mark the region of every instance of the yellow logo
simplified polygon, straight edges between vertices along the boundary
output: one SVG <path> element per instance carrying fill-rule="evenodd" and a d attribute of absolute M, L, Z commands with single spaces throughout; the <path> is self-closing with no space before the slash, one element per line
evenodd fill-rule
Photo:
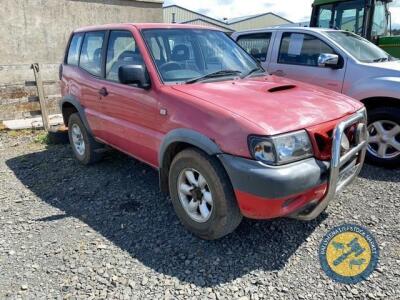
<path fill-rule="evenodd" d="M 320 249 L 320 259 L 322 267 L 327 274 L 332 278 L 340 282 L 347 283 L 355 283 L 365 279 L 373 272 L 376 267 L 378 261 L 379 251 L 375 240 L 371 234 L 365 229 L 356 225 L 344 225 L 334 229 L 327 234 L 321 244 Z"/>

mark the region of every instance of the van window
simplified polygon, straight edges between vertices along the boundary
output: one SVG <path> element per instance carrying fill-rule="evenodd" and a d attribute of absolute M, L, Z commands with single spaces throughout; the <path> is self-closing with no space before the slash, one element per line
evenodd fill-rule
<path fill-rule="evenodd" d="M 258 33 L 254 34 L 249 34 L 240 36 L 237 41 L 239 45 L 243 48 L 256 59 L 262 61 L 266 61 L 267 54 L 269 47 L 271 39 L 272 34 L 270 33 Z"/>
<path fill-rule="evenodd" d="M 100 76 L 101 74 L 102 49 L 105 33 L 103 32 L 89 32 L 85 34 L 85 35 L 82 47 L 80 58 L 79 66 L 83 69 L 96 76 Z"/>
<path fill-rule="evenodd" d="M 141 53 L 140 53 L 134 38 L 131 32 L 127 31 L 111 31 L 109 39 L 107 52 L 106 71 L 106 79 L 119 82 L 119 77 L 118 75 L 120 67 L 126 65 L 144 65 L 144 62 Z"/>
<path fill-rule="evenodd" d="M 321 54 L 335 54 L 332 48 L 318 38 L 312 35 L 307 34 L 295 33 L 283 33 L 282 38 L 281 44 L 279 52 L 278 63 L 283 64 L 289 64 L 309 66 L 318 67 L 318 59 Z"/>
<path fill-rule="evenodd" d="M 71 40 L 68 52 L 67 60 L 67 64 L 77 66 L 79 61 L 79 53 L 83 38 L 83 33 L 77 33 L 79 34 L 74 34 L 74 35 Z"/>

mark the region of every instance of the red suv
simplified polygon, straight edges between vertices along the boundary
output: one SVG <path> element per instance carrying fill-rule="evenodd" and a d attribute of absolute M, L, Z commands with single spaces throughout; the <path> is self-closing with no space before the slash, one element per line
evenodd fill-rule
<path fill-rule="evenodd" d="M 217 239 L 233 231 L 239 224 L 243 216 L 258 219 L 290 217 L 302 220 L 313 220 L 325 209 L 332 198 L 358 175 L 363 164 L 367 138 L 365 109 L 359 102 L 337 93 L 313 86 L 268 75 L 253 58 L 225 34 L 214 29 L 196 26 L 156 24 L 116 24 L 78 29 L 72 33 L 60 72 L 62 94 L 61 107 L 65 123 L 68 127 L 70 140 L 76 158 L 86 165 L 100 160 L 106 144 L 152 166 L 159 171 L 161 190 L 169 193 L 176 212 L 183 225 L 196 235 L 205 239 Z"/>

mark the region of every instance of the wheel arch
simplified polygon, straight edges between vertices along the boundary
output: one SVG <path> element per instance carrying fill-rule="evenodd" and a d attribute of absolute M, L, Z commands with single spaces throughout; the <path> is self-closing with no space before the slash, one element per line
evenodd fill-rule
<path fill-rule="evenodd" d="M 68 126 L 68 122 L 69 118 L 72 113 L 78 113 L 84 125 L 90 134 L 92 134 L 92 132 L 88 122 L 85 114 L 84 109 L 76 97 L 69 95 L 63 97 L 60 102 L 60 107 L 62 114 L 64 123 L 66 127 Z"/>
<path fill-rule="evenodd" d="M 362 99 L 361 102 L 366 106 L 367 110 L 376 109 L 374 108 L 383 107 L 393 107 L 400 108 L 400 99 L 398 99 L 390 97 L 369 97 L 371 98 Z"/>
<path fill-rule="evenodd" d="M 222 153 L 222 152 L 218 145 L 212 140 L 206 136 L 196 131 L 188 129 L 175 129 L 166 135 L 161 144 L 159 154 L 159 172 L 160 188 L 162 192 L 167 193 L 169 192 L 168 183 L 169 169 L 174 158 L 177 154 L 185 149 L 192 147 L 197 148 L 212 156 Z"/>

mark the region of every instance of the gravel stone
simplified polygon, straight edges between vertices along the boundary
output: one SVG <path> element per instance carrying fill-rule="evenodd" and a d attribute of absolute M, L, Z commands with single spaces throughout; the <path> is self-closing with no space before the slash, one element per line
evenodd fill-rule
<path fill-rule="evenodd" d="M 358 179 L 332 202 L 325 214 L 311 222 L 282 219 L 267 221 L 256 221 L 245 219 L 234 233 L 217 241 L 202 241 L 189 234 L 180 224 L 173 210 L 170 200 L 159 192 L 157 173 L 152 168 L 115 151 L 110 151 L 102 162 L 90 167 L 81 166 L 73 157 L 69 145 L 46 145 L 35 143 L 35 137 L 42 131 L 2 132 L 0 134 L 0 299 L 222 299 L 399 299 L 400 273 L 400 170 L 386 170 L 366 165 Z M 381 250 L 380 266 L 367 280 L 352 286 L 336 283 L 321 270 L 318 255 L 319 244 L 330 229 L 346 223 L 354 223 L 368 228 L 374 235 Z"/>

